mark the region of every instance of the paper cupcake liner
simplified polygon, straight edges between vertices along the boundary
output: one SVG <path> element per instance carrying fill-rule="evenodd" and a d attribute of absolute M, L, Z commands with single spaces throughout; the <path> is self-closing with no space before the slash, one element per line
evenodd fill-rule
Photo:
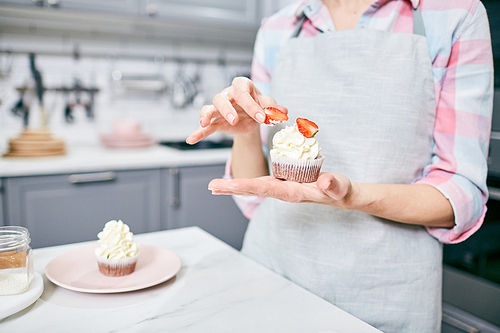
<path fill-rule="evenodd" d="M 123 276 L 128 275 L 134 272 L 136 266 L 136 262 L 126 265 L 122 266 L 112 267 L 109 265 L 98 262 L 99 271 L 103 274 L 107 276 Z"/>
<path fill-rule="evenodd" d="M 109 259 L 103 258 L 99 256 L 96 256 L 99 270 L 102 274 L 109 276 L 122 276 L 130 274 L 135 271 L 135 269 L 138 257 L 138 253 L 136 256 L 132 257 L 116 259 Z"/>
<path fill-rule="evenodd" d="M 303 183 L 308 183 L 316 181 L 318 177 L 324 160 L 324 156 L 313 160 L 305 160 L 279 156 L 275 154 L 271 154 L 272 168 L 273 174 L 276 178 Z"/>

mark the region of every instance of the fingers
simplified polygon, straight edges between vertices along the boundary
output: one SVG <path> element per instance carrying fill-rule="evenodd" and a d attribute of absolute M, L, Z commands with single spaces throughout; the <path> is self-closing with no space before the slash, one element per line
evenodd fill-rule
<path fill-rule="evenodd" d="M 194 144 L 204 139 L 215 132 L 218 128 L 213 126 L 209 126 L 214 118 L 218 115 L 218 112 L 213 105 L 206 105 L 201 108 L 200 114 L 200 127 L 194 132 L 186 139 L 186 143 L 190 144 Z"/>
<path fill-rule="evenodd" d="M 322 190 L 326 195 L 338 201 L 343 200 L 348 194 L 351 184 L 349 179 L 343 175 L 339 174 L 326 173 L 322 173 L 318 179 L 316 184 L 318 188 Z"/>
<path fill-rule="evenodd" d="M 225 125 L 223 119 L 232 126 L 236 125 L 239 121 L 241 115 L 245 112 L 258 123 L 264 123 L 266 116 L 261 104 L 268 105 L 275 105 L 276 103 L 272 98 L 262 95 L 254 85 L 252 81 L 247 78 L 239 77 L 234 79 L 232 85 L 213 97 L 213 105 L 207 105 L 202 107 L 199 120 L 200 124 L 200 128 L 191 134 L 186 140 L 187 143 L 192 144 L 204 139 L 218 130 L 229 129 Z"/>
<path fill-rule="evenodd" d="M 343 209 L 351 209 L 350 202 L 352 198 L 352 182 L 345 176 L 340 174 L 322 173 L 316 183 L 301 183 L 279 180 L 272 176 L 268 176 L 251 179 L 215 179 L 210 182 L 208 188 L 214 195 L 246 195 L 264 197 L 270 197 L 284 201 L 294 203 L 305 202 L 331 205 Z"/>
<path fill-rule="evenodd" d="M 202 107 L 200 114 L 200 126 L 204 128 L 210 125 L 212 119 L 217 111 L 213 105 L 206 105 Z"/>
<path fill-rule="evenodd" d="M 213 105 L 226 120 L 229 124 L 234 125 L 236 124 L 239 118 L 237 112 L 230 101 L 229 92 L 232 88 L 230 87 L 225 89 L 220 93 L 216 95 L 213 100 Z"/>
<path fill-rule="evenodd" d="M 263 105 L 263 107 L 266 106 L 272 106 L 277 105 L 277 102 L 272 98 L 268 96 L 262 95 L 261 97 L 261 101 Z"/>
<path fill-rule="evenodd" d="M 209 183 L 208 188 L 214 194 L 237 195 L 243 195 L 264 196 L 269 190 L 272 185 L 270 181 L 275 180 L 274 176 L 265 176 L 261 177 L 252 179 L 231 179 L 233 180 L 225 179 L 214 179 Z"/>
<path fill-rule="evenodd" d="M 190 135 L 186 140 L 186 143 L 190 144 L 194 144 L 204 139 L 215 132 L 216 131 L 216 127 L 212 126 L 206 127 L 204 128 L 200 126 L 197 130 Z"/>
<path fill-rule="evenodd" d="M 228 91 L 229 97 L 232 97 L 237 104 L 251 117 L 259 123 L 263 123 L 266 117 L 262 106 L 258 104 L 260 102 L 257 94 L 258 90 L 254 86 L 252 81 L 246 78 L 240 77 L 234 79 L 230 90 Z"/>
<path fill-rule="evenodd" d="M 240 108 L 256 121 L 259 123 L 263 123 L 266 117 L 259 100 L 258 91 L 254 86 L 252 81 L 246 78 L 239 77 L 234 79 L 232 85 L 215 96 L 213 100 L 213 108 L 207 107 L 204 115 L 200 119 L 200 123 L 202 127 L 206 127 L 210 122 L 209 116 L 213 115 L 213 112 L 218 111 L 226 120 L 229 124 L 234 125 L 238 122 L 239 118 L 237 111 L 233 105 L 233 101 Z M 276 104 L 275 101 L 270 98 L 266 97 L 266 101 L 272 104 Z"/>

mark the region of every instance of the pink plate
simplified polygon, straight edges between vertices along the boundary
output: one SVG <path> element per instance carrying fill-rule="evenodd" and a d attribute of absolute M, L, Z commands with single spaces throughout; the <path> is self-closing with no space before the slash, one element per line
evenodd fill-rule
<path fill-rule="evenodd" d="M 130 135 L 108 134 L 101 134 L 100 137 L 103 141 L 104 140 L 116 142 L 133 142 L 131 143 L 140 142 L 148 142 L 152 140 L 152 138 L 148 135 L 139 133 L 139 134 Z"/>
<path fill-rule="evenodd" d="M 90 293 L 114 293 L 127 292 L 147 288 L 164 282 L 175 276 L 181 267 L 181 262 L 179 257 L 174 253 L 165 248 L 143 244 L 139 244 L 140 252 L 135 271 L 130 275 L 119 277 L 112 277 L 106 276 L 99 272 L 97 263 L 94 252 L 95 245 L 88 247 L 78 249 L 59 256 L 54 259 L 46 266 L 45 273 L 48 279 L 58 286 L 75 291 Z"/>

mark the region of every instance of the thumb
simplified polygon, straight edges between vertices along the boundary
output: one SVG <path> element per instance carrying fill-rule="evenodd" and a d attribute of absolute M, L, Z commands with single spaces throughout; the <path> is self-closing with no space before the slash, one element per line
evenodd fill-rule
<path fill-rule="evenodd" d="M 349 179 L 345 176 L 341 174 L 326 173 L 322 173 L 318 179 L 316 184 L 319 189 L 323 191 L 326 195 L 338 201 L 343 200 L 348 194 L 351 187 L 351 183 Z"/>

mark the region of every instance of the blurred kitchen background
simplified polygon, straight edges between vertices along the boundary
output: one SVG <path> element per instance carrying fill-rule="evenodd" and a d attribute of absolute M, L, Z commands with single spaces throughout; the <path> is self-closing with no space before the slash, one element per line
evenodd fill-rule
<path fill-rule="evenodd" d="M 293 0 L 0 0 L 0 152 L 7 152 L 9 139 L 18 135 L 25 126 L 38 127 L 40 123 L 40 98 L 42 98 L 50 132 L 64 140 L 68 148 L 101 144 L 100 135 L 111 131 L 114 122 L 121 120 L 134 120 L 140 123 L 143 131 L 157 141 L 182 141 L 198 126 L 199 108 L 230 83 L 235 76 L 249 76 L 254 39 L 260 20 Z M 479 231 L 463 244 L 444 246 L 445 269 L 443 279 L 443 332 L 500 332 L 500 210 L 500 0 L 484 0 L 490 21 L 496 71 L 495 77 L 496 95 L 492 137 L 490 148 L 488 181 L 491 193 L 485 222 Z M 16 209 L 27 209 L 17 197 L 12 200 L 12 193 L 23 188 L 21 181 L 32 182 L 34 177 L 7 177 L 3 177 L 4 194 L 3 205 L 4 224 L 14 223 L 8 219 Z M 174 189 L 183 188 L 182 182 L 205 173 L 208 179 L 219 176 L 223 169 L 222 164 L 210 175 L 206 168 L 173 168 L 157 171 L 173 182 Z M 163 207 L 160 216 L 168 216 L 169 221 L 178 220 L 180 215 L 163 214 Z M 206 178 L 195 187 L 206 192 Z M 179 207 L 178 197 L 169 199 L 173 206 Z M 219 141 L 229 139 L 219 134 L 211 140 Z M 237 239 L 232 245 L 239 248 L 242 235 Z M 45 231 L 41 228 L 36 230 L 40 236 Z M 154 179 L 148 186 L 158 186 Z M 54 245 L 41 242 L 39 246 Z M 204 197 L 199 202 L 211 200 Z M 164 190 L 155 189 L 154 194 Z"/>
<path fill-rule="evenodd" d="M 9 137 L 19 134 L 26 123 L 38 127 L 40 114 L 35 81 L 28 54 L 34 53 L 36 70 L 41 73 L 44 88 L 43 99 L 51 131 L 70 145 L 98 144 L 99 133 L 108 132 L 113 121 L 121 119 L 133 119 L 141 121 L 143 130 L 159 140 L 184 137 L 197 127 L 197 116 L 202 105 L 209 102 L 214 95 L 228 85 L 235 76 L 249 76 L 254 38 L 261 19 L 291 1 L 229 0 L 155 0 L 32 0 L 2 1 L 0 9 L 0 151 L 6 151 Z"/>

